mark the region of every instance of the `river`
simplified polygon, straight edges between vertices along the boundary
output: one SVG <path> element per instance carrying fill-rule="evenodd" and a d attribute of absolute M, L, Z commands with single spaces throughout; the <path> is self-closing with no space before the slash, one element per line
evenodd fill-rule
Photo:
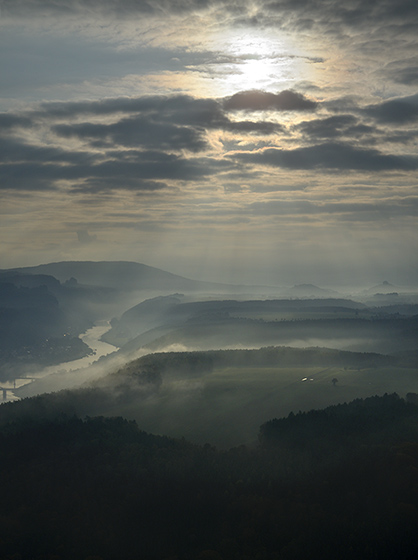
<path fill-rule="evenodd" d="M 37 385 L 37 380 L 49 381 L 46 378 L 59 375 L 64 375 L 69 372 L 73 372 L 84 369 L 91 365 L 101 357 L 109 354 L 118 350 L 113 346 L 100 340 L 101 336 L 110 329 L 109 321 L 100 321 L 94 326 L 86 331 L 84 334 L 80 335 L 80 339 L 90 347 L 95 353 L 76 360 L 61 363 L 32 372 L 27 377 L 29 378 L 16 379 L 14 383 L 12 382 L 2 384 L 3 388 L 17 389 L 24 386 Z M 8 390 L 6 398 L 0 401 L 1 402 L 15 401 L 20 399 L 13 392 Z M 34 394 L 44 391 L 34 391 Z"/>

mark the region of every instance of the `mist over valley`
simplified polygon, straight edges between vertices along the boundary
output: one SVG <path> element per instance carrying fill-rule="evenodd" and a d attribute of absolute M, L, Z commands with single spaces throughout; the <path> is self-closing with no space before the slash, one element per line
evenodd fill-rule
<path fill-rule="evenodd" d="M 58 402 L 81 417 L 98 415 L 119 416 L 137 421 L 143 429 L 157 434 L 188 438 L 192 441 L 224 446 L 255 443 L 260 424 L 269 418 L 286 416 L 291 412 L 320 408 L 358 398 L 395 392 L 401 395 L 418 391 L 416 376 L 418 348 L 418 290 L 397 288 L 386 281 L 371 288 L 359 288 L 356 294 L 304 284 L 291 287 L 249 287 L 197 282 L 137 263 L 115 262 L 62 262 L 33 268 L 2 271 L 0 275 L 2 354 L 0 367 L 4 399 L 25 399 L 39 395 L 47 403 Z M 12 405 L 17 410 L 25 404 L 23 400 Z"/>

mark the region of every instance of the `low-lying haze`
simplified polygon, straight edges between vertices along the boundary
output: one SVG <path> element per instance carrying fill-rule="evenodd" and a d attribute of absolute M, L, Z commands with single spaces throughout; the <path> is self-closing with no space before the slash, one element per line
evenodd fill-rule
<path fill-rule="evenodd" d="M 118 416 L 136 420 L 142 430 L 226 446 L 255 441 L 259 424 L 267 418 L 342 402 L 395 391 L 402 395 L 417 392 L 418 290 L 407 289 L 385 281 L 357 292 L 355 296 L 311 284 L 268 289 L 264 286 L 235 286 L 195 281 L 138 263 L 128 262 L 64 262 L 0 272 L 0 382 L 4 400 L 24 399 L 1 409 L 2 420 L 36 409 L 39 413 Z"/>

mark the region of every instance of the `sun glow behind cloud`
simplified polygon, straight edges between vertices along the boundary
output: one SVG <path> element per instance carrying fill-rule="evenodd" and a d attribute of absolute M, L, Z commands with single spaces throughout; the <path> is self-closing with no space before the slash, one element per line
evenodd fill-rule
<path fill-rule="evenodd" d="M 311 79 L 311 74 L 307 59 L 307 55 L 294 45 L 290 37 L 283 34 L 267 32 L 261 33 L 253 29 L 242 29 L 238 31 L 224 31 L 215 33 L 206 39 L 207 48 L 219 53 L 219 57 L 208 64 L 206 68 L 213 85 L 213 89 L 219 91 L 224 95 L 230 95 L 242 90 L 257 89 L 269 91 L 277 91 L 291 88 L 299 81 Z"/>

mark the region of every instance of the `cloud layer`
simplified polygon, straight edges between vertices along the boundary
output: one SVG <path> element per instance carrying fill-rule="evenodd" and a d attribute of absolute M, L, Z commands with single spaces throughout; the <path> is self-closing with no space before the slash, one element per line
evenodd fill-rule
<path fill-rule="evenodd" d="M 348 114 L 325 116 L 321 104 L 297 92 L 285 91 L 277 93 L 255 91 L 239 93 L 223 99 L 196 98 L 184 95 L 110 99 L 96 102 L 52 103 L 24 113 L 0 113 L 2 161 L 0 165 L 1 188 L 24 190 L 49 189 L 61 181 L 67 182 L 68 188 L 102 190 L 139 189 L 151 190 L 163 188 L 161 181 L 194 181 L 218 174 L 238 172 L 240 165 L 300 170 L 378 172 L 393 171 L 414 172 L 417 168 L 417 156 L 407 144 L 416 138 L 416 129 L 404 130 L 405 126 L 413 124 L 418 114 L 416 96 L 389 100 Z M 306 111 L 312 114 L 309 120 L 301 120 L 298 125 L 281 123 L 285 113 L 303 119 Z M 249 147 L 229 151 L 218 144 L 221 138 L 228 149 L 228 137 L 240 138 L 238 146 Z M 393 139 L 403 133 L 406 146 L 403 152 L 393 151 Z M 231 119 L 237 111 L 243 113 L 244 119 Z M 262 111 L 262 118 L 245 118 Z M 380 144 L 379 148 L 369 148 L 370 144 Z M 383 130 L 379 127 L 383 124 L 392 126 Z M 47 133 L 49 142 L 42 141 Z M 320 110 L 323 116 L 315 115 Z"/>

